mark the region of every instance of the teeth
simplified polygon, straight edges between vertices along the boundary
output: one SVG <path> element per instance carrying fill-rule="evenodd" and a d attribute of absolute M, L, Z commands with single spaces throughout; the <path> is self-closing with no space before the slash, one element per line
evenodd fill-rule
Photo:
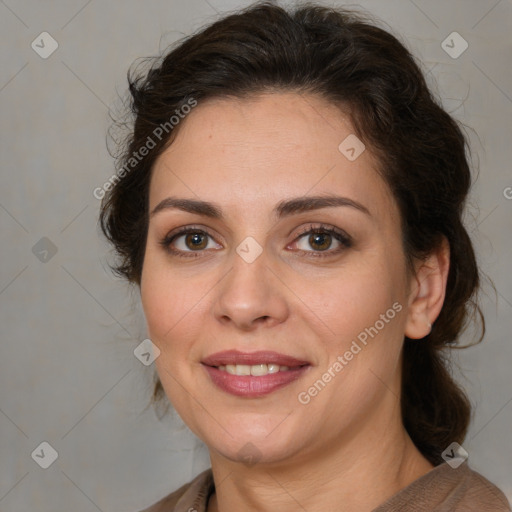
<path fill-rule="evenodd" d="M 226 371 L 231 374 L 236 375 L 251 375 L 251 366 L 247 365 L 227 365 L 226 367 Z"/>
<path fill-rule="evenodd" d="M 276 364 L 258 364 L 256 365 L 222 365 L 218 367 L 219 370 L 224 371 L 228 373 L 233 375 L 246 376 L 252 375 L 253 376 L 263 376 L 269 374 L 276 373 L 280 371 L 288 371 L 290 367 L 286 366 L 280 366 Z"/>
<path fill-rule="evenodd" d="M 254 376 L 260 376 L 268 374 L 268 366 L 265 364 L 260 364 L 258 365 L 252 365 L 250 368 L 250 374 Z"/>

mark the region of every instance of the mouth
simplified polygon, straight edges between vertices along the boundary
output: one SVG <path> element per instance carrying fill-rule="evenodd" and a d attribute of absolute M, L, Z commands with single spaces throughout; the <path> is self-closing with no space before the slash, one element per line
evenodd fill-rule
<path fill-rule="evenodd" d="M 287 366 L 283 366 L 271 363 L 260 363 L 262 364 L 251 365 L 237 364 L 221 365 L 215 368 L 221 371 L 224 371 L 232 375 L 247 376 L 263 376 L 268 374 L 272 374 L 285 371 L 290 371 L 290 369 L 295 369 L 300 367 L 295 367 L 291 368 Z"/>
<path fill-rule="evenodd" d="M 246 353 L 235 350 L 214 353 L 203 360 L 202 364 L 214 385 L 223 391 L 239 397 L 260 397 L 278 390 L 298 379 L 311 367 L 310 362 L 274 352 L 265 351 Z"/>

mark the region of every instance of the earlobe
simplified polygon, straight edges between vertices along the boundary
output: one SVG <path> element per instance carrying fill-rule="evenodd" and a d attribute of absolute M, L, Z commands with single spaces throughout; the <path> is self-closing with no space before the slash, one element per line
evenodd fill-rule
<path fill-rule="evenodd" d="M 444 237 L 442 243 L 427 259 L 420 261 L 411 285 L 405 330 L 404 335 L 411 339 L 422 339 L 431 332 L 432 324 L 438 316 L 442 308 L 444 301 L 449 268 L 450 254 L 449 243 Z"/>

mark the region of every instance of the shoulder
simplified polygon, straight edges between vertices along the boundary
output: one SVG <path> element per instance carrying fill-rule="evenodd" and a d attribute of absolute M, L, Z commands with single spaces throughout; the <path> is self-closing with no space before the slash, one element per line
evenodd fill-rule
<path fill-rule="evenodd" d="M 373 512 L 393 512 L 397 511 L 404 512 L 410 511 L 419 512 L 445 511 L 456 512 L 510 512 L 511 508 L 503 492 L 483 476 L 469 467 L 466 461 L 457 468 L 452 468 L 447 462 L 436 467 L 400 491 L 376 509 Z"/>
<path fill-rule="evenodd" d="M 147 508 L 139 512 L 181 512 L 181 510 L 187 512 L 193 508 L 198 512 L 202 512 L 206 510 L 206 505 L 208 498 L 213 486 L 213 479 L 211 469 L 208 469 L 199 474 L 192 480 Z"/>
<path fill-rule="evenodd" d="M 510 505 L 504 493 L 496 486 L 482 475 L 467 466 L 467 475 L 463 484 L 464 494 L 459 506 L 462 506 L 461 510 L 473 511 L 486 511 L 507 512 L 511 511 Z"/>

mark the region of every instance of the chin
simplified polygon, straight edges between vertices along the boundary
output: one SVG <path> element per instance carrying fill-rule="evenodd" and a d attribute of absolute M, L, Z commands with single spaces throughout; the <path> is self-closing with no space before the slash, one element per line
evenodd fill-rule
<path fill-rule="evenodd" d="M 273 465 L 281 463 L 291 458 L 296 450 L 289 446 L 289 442 L 279 446 L 275 441 L 271 443 L 267 440 L 263 442 L 257 439 L 239 439 L 235 442 L 232 442 L 226 445 L 219 446 L 217 441 L 212 445 L 206 445 L 212 450 L 221 456 L 235 463 L 242 464 L 248 467 L 258 464 L 264 464 Z"/>
<path fill-rule="evenodd" d="M 269 428 L 268 421 L 259 423 L 254 419 L 254 415 L 248 415 L 241 421 L 238 417 L 236 424 L 222 423 L 225 430 L 216 424 L 213 428 L 202 429 L 197 434 L 207 446 L 209 450 L 233 462 L 242 463 L 248 466 L 256 464 L 275 464 L 288 460 L 301 450 L 301 441 L 297 435 L 300 429 L 294 432 L 293 425 L 287 425 L 288 429 L 279 424 L 283 418 L 272 422 L 273 427 Z"/>

